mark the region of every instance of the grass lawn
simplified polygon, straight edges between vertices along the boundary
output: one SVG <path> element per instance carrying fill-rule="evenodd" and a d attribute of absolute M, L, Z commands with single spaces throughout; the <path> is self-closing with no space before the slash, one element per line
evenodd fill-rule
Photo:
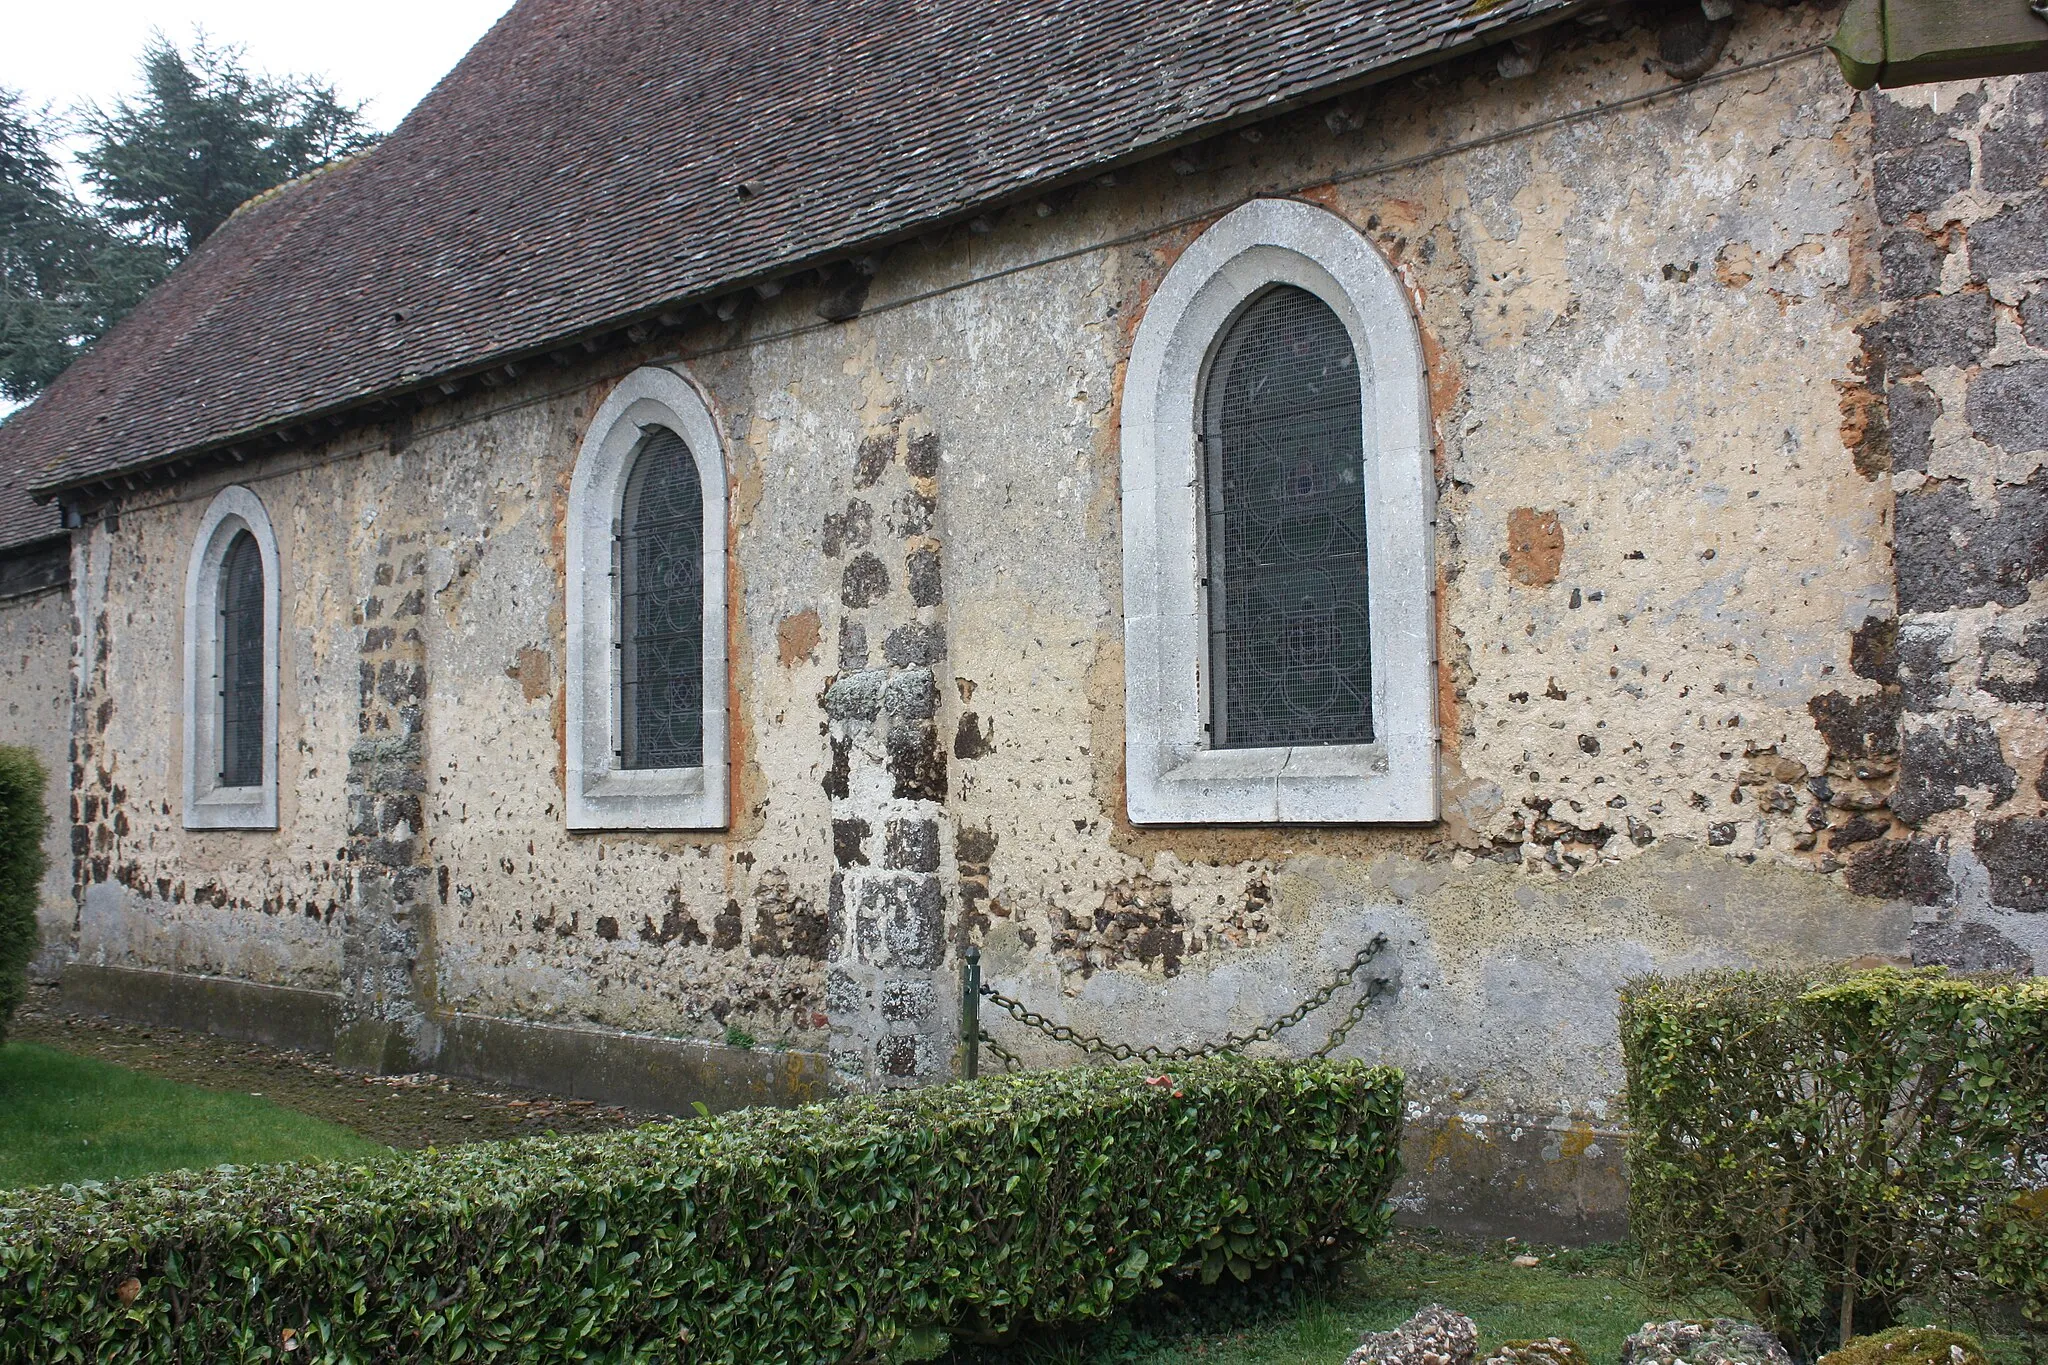
<path fill-rule="evenodd" d="M 1630 1278 L 1627 1254 L 1619 1249 L 1558 1250 L 1498 1242 L 1483 1243 L 1405 1230 L 1324 1285 L 1265 1307 L 1227 1302 L 1237 1296 L 1224 1291 L 1218 1303 L 1179 1315 L 1170 1303 L 1154 1303 L 1085 1336 L 1024 1342 L 1001 1350 L 959 1349 L 952 1360 L 1018 1365 L 1337 1365 L 1357 1343 L 1362 1332 L 1392 1329 L 1428 1303 L 1438 1302 L 1473 1318 L 1480 1329 L 1480 1353 L 1506 1340 L 1564 1336 L 1577 1340 L 1600 1365 L 1617 1360 L 1623 1338 L 1647 1321 L 1740 1312 L 1729 1299 L 1673 1300 L 1656 1295 Z M 1536 1268 L 1515 1267 L 1511 1258 L 1533 1249 L 1542 1259 Z"/>
<path fill-rule="evenodd" d="M 943 1359 L 951 1365 L 1340 1365 L 1364 1332 L 1389 1330 L 1432 1301 L 1474 1318 L 1482 1356 L 1503 1341 L 1560 1336 L 1578 1341 L 1595 1365 L 1617 1362 L 1624 1338 L 1648 1321 L 1723 1315 L 1748 1317 L 1731 1297 L 1669 1298 L 1652 1291 L 1631 1276 L 1629 1252 L 1619 1248 L 1568 1250 L 1469 1240 L 1403 1229 L 1324 1285 L 1258 1306 L 1244 1291 L 1212 1293 L 1210 1302 L 1179 1305 L 1165 1296 L 1136 1305 L 1126 1316 L 1089 1332 L 1021 1341 L 1002 1349 L 962 1347 Z M 1993 1365 L 2043 1365 L 2048 1338 L 1986 1335 L 1978 1323 L 1944 1324 L 1984 1336 Z M 1527 1251 L 1540 1257 L 1538 1267 L 1517 1267 L 1512 1258 Z M 1941 1320 L 1909 1307 L 1914 1323 Z"/>
<path fill-rule="evenodd" d="M 260 1096 L 207 1090 L 29 1043 L 0 1045 L 0 1188 L 114 1178 L 168 1169 L 303 1159 L 367 1159 L 391 1151 L 338 1126 L 289 1109 Z"/>

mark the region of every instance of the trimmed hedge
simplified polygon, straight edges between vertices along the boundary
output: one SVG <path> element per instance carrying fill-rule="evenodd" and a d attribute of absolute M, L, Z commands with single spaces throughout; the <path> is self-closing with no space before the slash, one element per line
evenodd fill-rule
<path fill-rule="evenodd" d="M 1938 969 L 1849 973 L 1724 972 L 1630 982 L 1623 992 L 1621 1035 L 1628 1077 L 1630 1220 L 1652 1270 L 1668 1283 L 1725 1283 L 1802 1359 L 1855 1333 L 1888 1327 L 1907 1292 L 1969 1298 L 1989 1250 L 1985 1219 L 2048 1169 L 2048 981 L 1954 976 Z"/>
<path fill-rule="evenodd" d="M 37 912 L 40 896 L 40 884 L 46 865 L 42 841 L 46 824 L 44 797 L 48 775 L 32 751 L 24 748 L 0 745 L 0 1043 L 4 1043 L 9 1022 L 25 995 L 27 966 L 38 948 Z"/>
<path fill-rule="evenodd" d="M 1172 1273 L 1237 1274 L 1352 1250 L 1385 1230 L 1384 1198 L 1398 1169 L 1401 1074 L 1355 1063 L 1216 1060 L 1188 1063 L 1157 1084 L 1134 1066 L 1029 1073 L 790 1110 L 758 1110 L 595 1136 L 529 1139 L 418 1153 L 367 1166 L 305 1165 L 177 1173 L 153 1179 L 26 1192 L 0 1211 L 0 1360 L 147 1361 L 675 1360 L 728 1362 L 857 1360 L 949 1328 L 1000 1330 L 1014 1323 L 1096 1318 Z"/>

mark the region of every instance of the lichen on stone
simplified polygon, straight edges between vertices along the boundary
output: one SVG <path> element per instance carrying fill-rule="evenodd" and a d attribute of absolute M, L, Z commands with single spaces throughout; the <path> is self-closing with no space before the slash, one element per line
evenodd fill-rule
<path fill-rule="evenodd" d="M 1899 1327 L 1853 1339 L 1840 1349 L 1822 1358 L 1820 1365 L 1984 1365 L 1985 1357 L 1981 1344 L 1969 1335 L 1929 1327 Z"/>

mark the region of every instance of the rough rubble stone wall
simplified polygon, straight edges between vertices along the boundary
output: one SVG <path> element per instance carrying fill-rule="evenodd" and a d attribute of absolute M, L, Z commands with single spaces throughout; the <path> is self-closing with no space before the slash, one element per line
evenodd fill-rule
<path fill-rule="evenodd" d="M 374 521 L 361 530 L 358 560 L 370 566 L 368 588 L 354 609 L 361 631 L 357 734 L 348 751 L 348 852 L 353 871 L 350 900 L 343 921 L 343 1032 L 335 1051 L 344 1061 L 386 1070 L 409 1070 L 435 1053 L 432 899 L 437 874 L 426 855 L 425 793 L 427 789 L 426 708 L 428 673 L 424 630 L 428 537 L 422 530 L 389 530 Z"/>
<path fill-rule="evenodd" d="M 71 895 L 71 802 L 70 781 L 72 614 L 68 589 L 62 585 L 0 600 L 0 744 L 23 746 L 36 752 L 49 776 L 45 797 L 49 823 L 43 842 L 47 861 L 38 916 L 43 948 L 30 967 L 34 979 L 51 979 L 65 961 L 73 938 L 75 917 Z"/>
<path fill-rule="evenodd" d="M 958 992 L 947 976 L 951 935 L 942 867 L 947 842 L 948 762 L 941 731 L 941 684 L 947 633 L 938 531 L 941 446 L 937 433 L 897 416 L 860 442 L 845 511 L 828 515 L 819 547 L 828 561 L 843 562 L 835 618 L 839 676 L 823 696 L 831 758 L 823 786 L 832 803 L 828 996 L 834 1070 L 849 1085 L 870 1089 L 930 1082 L 953 1074 Z M 815 637 L 816 618 L 799 618 L 797 626 Z"/>
<path fill-rule="evenodd" d="M 1869 672 L 1883 681 L 1899 720 L 1896 779 L 1887 804 L 1898 828 L 1850 855 L 1851 881 L 1924 908 L 1913 938 L 1914 958 L 1976 968 L 2048 965 L 2048 718 L 2048 75 L 1918 88 L 1873 96 L 1875 200 L 1883 227 L 1880 251 L 1885 308 L 1868 332 L 1870 367 L 1884 394 L 1885 438 L 1897 503 L 1897 634 L 1872 648 Z"/>
<path fill-rule="evenodd" d="M 339 990 L 374 958 L 425 1016 L 475 1015 L 832 1052 L 850 1083 L 890 1085 L 948 1071 L 959 944 L 979 943 L 990 979 L 1054 1018 L 1129 1042 L 1193 1043 L 1281 1015 L 1377 932 L 1389 936 L 1392 989 L 1351 1034 L 1345 1053 L 1401 1063 L 1412 1076 L 1409 1206 L 1438 1221 L 1612 1235 L 1620 1218 L 1615 990 L 1635 972 L 1906 955 L 1917 898 L 1870 870 L 1918 847 L 1897 820 L 1913 605 L 1894 598 L 1891 375 L 1871 330 L 1888 324 L 1871 112 L 1818 52 L 1831 10 L 1743 6 L 1718 70 L 1684 87 L 1657 68 L 1654 32 L 1573 28 L 1519 81 L 1478 59 L 1210 141 L 879 256 L 857 318 L 825 325 L 809 285 L 739 303 L 727 320 L 519 375 L 387 431 L 354 432 L 241 471 L 269 506 L 287 566 L 282 827 L 276 834 L 182 832 L 175 817 L 178 602 L 191 529 L 214 485 L 139 495 L 80 538 L 79 950 L 90 960 Z M 1439 476 L 1439 636 L 1447 818 L 1433 828 L 1132 828 L 1124 812 L 1118 395 L 1131 336 L 1153 286 L 1200 227 L 1252 193 L 1298 193 L 1355 223 L 1403 276 L 1430 361 Z M 722 834 L 568 834 L 562 822 L 563 528 L 570 468 L 591 415 L 621 374 L 675 359 L 703 386 L 729 442 L 732 827 Z M 418 932 L 364 955 L 368 875 L 405 877 Z M 2016 776 L 2000 817 L 2037 811 L 2038 744 L 1982 710 Z M 384 641 L 366 606 L 419 592 L 418 639 Z M 987 1026 L 1036 1065 L 1075 1059 L 998 1015 Z M 395 755 L 366 742 L 413 707 L 424 743 Z M 1962 488 L 1979 517 L 2007 505 L 1973 474 Z M 1313 1048 L 1330 1026 L 1318 1015 L 1274 1046 Z M 359 684 L 366 659 L 401 683 L 390 698 Z M 418 837 L 392 864 L 371 855 L 402 828 Z"/>

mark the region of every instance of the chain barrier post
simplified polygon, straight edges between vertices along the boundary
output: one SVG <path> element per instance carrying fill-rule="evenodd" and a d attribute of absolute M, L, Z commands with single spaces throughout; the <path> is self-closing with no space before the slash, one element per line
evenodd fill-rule
<path fill-rule="evenodd" d="M 962 1077 L 970 1080 L 978 1078 L 978 1055 L 981 1032 L 979 1021 L 979 1000 L 981 992 L 980 950 L 970 945 L 964 951 L 961 970 L 961 1037 L 963 1049 Z"/>

